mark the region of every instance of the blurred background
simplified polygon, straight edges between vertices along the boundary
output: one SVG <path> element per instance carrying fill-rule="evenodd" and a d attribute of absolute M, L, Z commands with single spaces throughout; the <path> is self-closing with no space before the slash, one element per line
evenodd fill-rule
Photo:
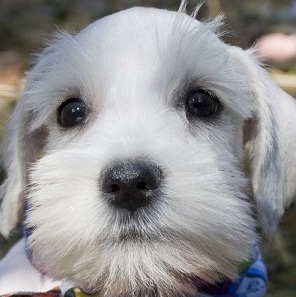
<path fill-rule="evenodd" d="M 46 40 L 50 40 L 53 32 L 60 28 L 73 32 L 78 30 L 100 17 L 133 6 L 151 6 L 176 10 L 180 4 L 180 0 L 25 0 L 0 0 L 0 141 L 2 136 L 5 124 L 15 104 L 22 89 L 25 79 L 24 73 L 30 66 L 30 61 L 33 55 L 39 52 Z M 217 16 L 222 10 L 226 17 L 224 29 L 228 33 L 222 38 L 229 43 L 246 48 L 252 46 L 256 41 L 259 54 L 264 57 L 272 75 L 279 85 L 292 95 L 296 96 L 296 0 L 207 0 L 201 8 L 198 18 L 203 19 Z M 262 247 L 269 271 L 268 297 L 296 297 L 296 208 L 293 204 L 282 221 L 279 229 L 272 243 L 263 243 Z M 4 255 L 9 247 L 19 238 L 20 234 L 16 232 L 8 241 L 0 237 L 0 258 Z M 192 10 L 198 1 L 191 0 L 188 6 L 188 11 Z M 3 178 L 4 173 L 0 162 L 0 183 Z"/>

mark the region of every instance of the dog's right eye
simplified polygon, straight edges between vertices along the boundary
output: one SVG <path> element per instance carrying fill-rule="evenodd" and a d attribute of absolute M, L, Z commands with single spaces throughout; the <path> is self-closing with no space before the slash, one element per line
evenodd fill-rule
<path fill-rule="evenodd" d="M 79 99 L 74 98 L 70 98 L 61 104 L 61 105 L 58 109 L 58 122 L 61 126 L 66 127 L 72 127 L 80 124 L 84 122 L 87 113 L 85 104 Z"/>

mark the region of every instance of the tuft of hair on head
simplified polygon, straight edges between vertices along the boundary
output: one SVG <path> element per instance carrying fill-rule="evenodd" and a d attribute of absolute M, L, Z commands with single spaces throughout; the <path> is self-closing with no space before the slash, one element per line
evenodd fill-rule
<path fill-rule="evenodd" d="M 223 12 L 222 11 L 219 15 L 213 18 L 210 18 L 204 22 L 211 31 L 216 34 L 219 38 L 229 33 L 229 31 L 224 29 L 224 24 L 225 26 L 224 19 L 225 21 L 225 16 Z"/>
<path fill-rule="evenodd" d="M 186 10 L 188 3 L 188 1 L 186 0 L 182 0 L 179 7 L 178 12 L 181 13 L 185 13 L 186 15 Z"/>
<path fill-rule="evenodd" d="M 193 18 L 196 18 L 198 13 L 199 13 L 199 12 L 201 8 L 204 4 L 204 2 L 199 2 L 201 3 L 197 4 L 190 16 Z"/>
<path fill-rule="evenodd" d="M 214 33 L 219 37 L 226 35 L 226 34 L 230 32 L 226 30 L 222 30 L 222 29 L 224 25 L 225 16 L 223 12 L 220 12 L 219 15 L 215 16 L 216 17 L 211 17 L 205 20 L 203 20 L 203 23 Z M 201 8 L 204 4 L 204 0 L 196 5 L 191 14 L 188 14 L 192 18 L 196 19 L 199 12 Z M 178 13 L 185 14 L 187 14 L 187 8 L 188 2 L 187 0 L 182 0 L 178 10 Z"/>
<path fill-rule="evenodd" d="M 182 0 L 179 7 L 178 12 L 179 13 L 187 14 L 187 10 L 188 2 L 190 2 L 186 0 Z M 191 17 L 196 18 L 196 16 L 198 13 L 201 7 L 202 7 L 204 3 L 203 1 L 199 3 L 198 3 L 191 14 L 190 15 Z"/>

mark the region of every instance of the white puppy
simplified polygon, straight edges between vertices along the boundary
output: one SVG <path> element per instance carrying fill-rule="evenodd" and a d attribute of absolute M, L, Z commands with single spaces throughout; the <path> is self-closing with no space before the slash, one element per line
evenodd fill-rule
<path fill-rule="evenodd" d="M 4 141 L 4 158 L 7 178 L 1 188 L 2 200 L 0 215 L 0 230 L 6 237 L 20 220 L 25 207 L 25 224 L 27 253 L 32 265 L 26 257 L 23 239 L 4 259 L 0 265 L 0 292 L 22 290 L 48 290 L 54 285 L 49 278 L 71 282 L 66 288 L 76 285 L 87 291 L 99 292 L 100 296 L 180 296 L 184 294 L 202 295 L 202 289 L 237 277 L 236 263 L 250 259 L 256 236 L 256 225 L 247 189 L 253 189 L 258 220 L 268 238 L 272 235 L 282 214 L 291 201 L 296 189 L 296 102 L 275 85 L 265 70 L 259 66 L 252 50 L 247 51 L 225 44 L 219 37 L 220 17 L 211 22 L 202 23 L 184 13 L 185 5 L 178 12 L 147 8 L 133 8 L 98 20 L 76 35 L 60 34 L 44 52 L 28 75 L 26 86 L 8 125 Z M 252 133 L 242 134 L 247 120 Z M 244 165 L 247 161 L 249 165 L 248 175 Z"/>

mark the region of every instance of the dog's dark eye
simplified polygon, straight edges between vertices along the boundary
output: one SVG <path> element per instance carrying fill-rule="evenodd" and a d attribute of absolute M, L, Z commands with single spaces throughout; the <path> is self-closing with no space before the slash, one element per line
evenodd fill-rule
<path fill-rule="evenodd" d="M 58 110 L 58 122 L 61 126 L 66 127 L 72 127 L 81 123 L 85 121 L 86 115 L 86 108 L 84 104 L 81 100 L 75 98 L 71 98 L 62 103 Z"/>
<path fill-rule="evenodd" d="M 188 97 L 186 103 L 186 108 L 188 115 L 192 116 L 201 117 L 205 117 L 210 116 L 217 112 L 218 109 L 220 104 L 218 98 L 214 96 L 203 90 L 199 90 L 192 92 Z"/>

